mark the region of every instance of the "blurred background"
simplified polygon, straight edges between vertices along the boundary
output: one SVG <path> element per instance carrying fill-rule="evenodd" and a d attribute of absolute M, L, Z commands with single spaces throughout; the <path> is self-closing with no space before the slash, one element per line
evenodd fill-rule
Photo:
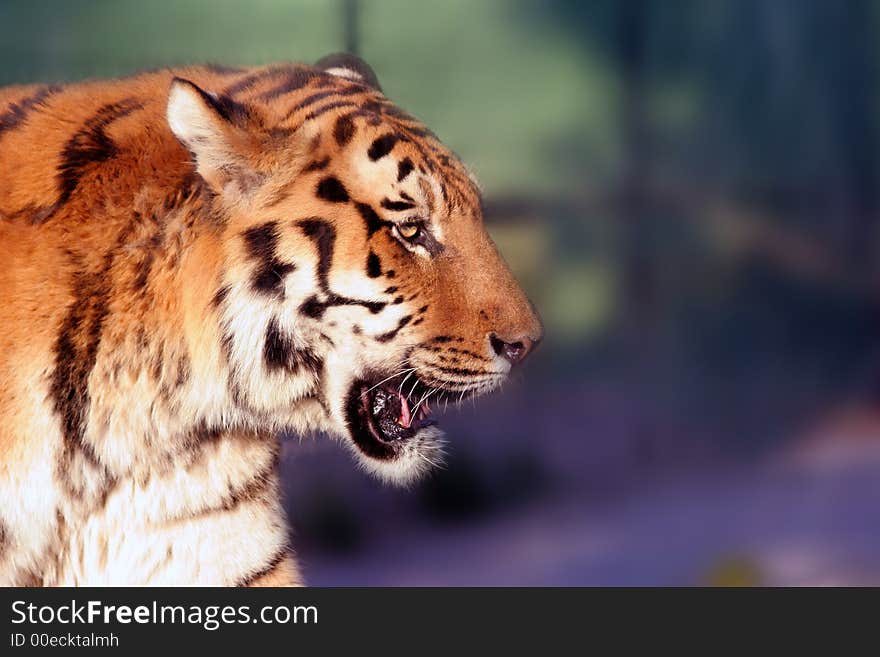
<path fill-rule="evenodd" d="M 880 344 L 878 336 L 880 213 L 880 4 L 863 0 L 445 0 L 248 0 L 34 2 L 2 0 L 0 4 L 0 84 L 74 80 L 187 63 L 261 64 L 279 60 L 311 61 L 344 48 L 362 55 L 375 69 L 388 96 L 424 121 L 473 168 L 485 186 L 489 229 L 547 324 L 546 342 L 502 392 L 442 417 L 450 441 L 447 466 L 410 490 L 386 488 L 359 471 L 341 446 L 321 437 L 287 438 L 283 458 L 285 496 L 307 580 L 314 585 L 880 585 Z"/>

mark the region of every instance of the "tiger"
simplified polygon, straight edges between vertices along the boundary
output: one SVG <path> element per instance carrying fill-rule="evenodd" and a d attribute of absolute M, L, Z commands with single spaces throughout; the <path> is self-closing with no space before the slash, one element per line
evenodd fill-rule
<path fill-rule="evenodd" d="M 244 68 L 208 65 L 163 69 L 122 78 L 0 88 L 0 464 L 0 583 L 7 586 L 145 585 L 287 586 L 304 585 L 280 493 L 279 457 L 282 435 L 331 436 L 351 451 L 358 464 L 385 482 L 407 485 L 442 461 L 445 438 L 433 415 L 439 403 L 469 399 L 496 389 L 543 337 L 542 322 L 484 227 L 481 186 L 466 166 L 427 127 L 387 99 L 373 70 L 357 56 L 336 53 L 313 64 L 286 63 Z"/>

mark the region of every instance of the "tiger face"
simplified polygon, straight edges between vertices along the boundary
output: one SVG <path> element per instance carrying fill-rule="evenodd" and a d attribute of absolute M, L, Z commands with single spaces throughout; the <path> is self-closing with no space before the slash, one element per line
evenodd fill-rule
<path fill-rule="evenodd" d="M 541 322 L 484 229 L 479 188 L 463 164 L 422 125 L 390 103 L 382 94 L 371 70 L 359 59 L 335 57 L 304 74 L 309 77 L 293 106 L 262 102 L 283 86 L 284 78 L 231 97 L 177 77 L 172 84 L 166 113 L 171 130 L 192 155 L 197 171 L 212 190 L 212 211 L 223 216 L 219 236 L 223 262 L 216 290 L 206 290 L 213 300 L 235 407 L 254 424 L 322 430 L 343 439 L 369 470 L 388 480 L 408 482 L 440 458 L 442 435 L 431 414 L 441 404 L 479 395 L 496 388 L 542 337 Z"/>

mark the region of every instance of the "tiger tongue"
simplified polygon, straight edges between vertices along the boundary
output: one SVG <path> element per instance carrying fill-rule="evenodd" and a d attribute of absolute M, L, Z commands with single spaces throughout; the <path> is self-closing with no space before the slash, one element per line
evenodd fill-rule
<path fill-rule="evenodd" d="M 400 416 L 398 419 L 398 424 L 405 428 L 410 428 L 413 419 L 410 410 L 406 397 L 399 391 L 395 391 L 400 401 Z"/>

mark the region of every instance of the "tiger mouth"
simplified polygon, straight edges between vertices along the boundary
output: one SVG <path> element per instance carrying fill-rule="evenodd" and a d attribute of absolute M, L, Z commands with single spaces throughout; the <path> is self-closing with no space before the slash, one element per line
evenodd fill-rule
<path fill-rule="evenodd" d="M 385 460 L 396 458 L 409 442 L 427 427 L 436 425 L 428 399 L 430 390 L 421 380 L 406 379 L 402 376 L 389 379 L 378 377 L 357 380 L 350 387 L 346 404 L 346 419 L 351 436 L 359 449 L 368 456 Z"/>

